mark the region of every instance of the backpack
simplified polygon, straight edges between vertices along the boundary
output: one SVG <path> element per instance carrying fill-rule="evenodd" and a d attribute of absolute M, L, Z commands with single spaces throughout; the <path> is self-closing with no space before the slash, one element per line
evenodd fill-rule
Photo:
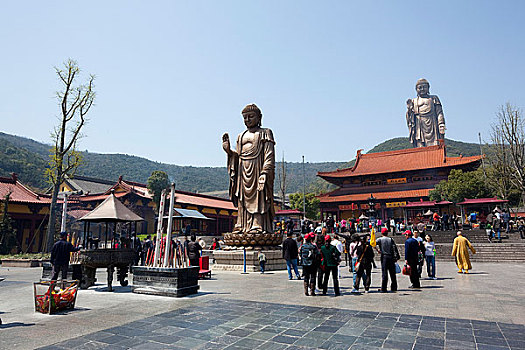
<path fill-rule="evenodd" d="M 392 255 L 395 261 L 401 260 L 400 259 L 400 255 L 397 246 L 392 238 L 389 239 L 391 239 L 392 247 L 391 246 L 392 251 Z"/>
<path fill-rule="evenodd" d="M 332 256 L 338 266 L 341 263 L 342 259 L 341 260 L 341 255 L 339 251 L 336 247 L 332 246 L 330 246 L 334 248 L 335 249 L 331 249 Z"/>
<path fill-rule="evenodd" d="M 316 247 L 311 244 L 304 244 L 301 246 L 300 255 L 302 263 L 302 266 L 309 266 L 313 265 L 314 262 L 317 255 L 315 251 Z"/>

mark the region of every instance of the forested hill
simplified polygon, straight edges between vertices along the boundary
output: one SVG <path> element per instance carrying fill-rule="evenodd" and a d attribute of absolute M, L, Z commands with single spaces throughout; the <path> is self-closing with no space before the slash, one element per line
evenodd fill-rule
<path fill-rule="evenodd" d="M 129 180 L 145 183 L 154 170 L 165 171 L 171 179 L 175 181 L 178 189 L 196 192 L 202 192 L 223 191 L 228 189 L 228 178 L 225 167 L 204 167 L 182 166 L 156 162 L 140 157 L 123 154 L 103 154 L 87 152 L 83 152 L 84 161 L 76 174 L 110 180 L 117 180 L 120 175 Z M 48 185 L 44 176 L 45 168 L 48 162 L 50 146 L 30 139 L 0 132 L 0 176 L 6 176 L 15 171 L 22 182 L 40 190 L 46 189 Z M 349 162 L 305 163 L 304 172 L 307 191 L 313 191 L 318 192 L 329 188 L 328 183 L 316 177 L 317 171 L 329 171 L 350 166 L 354 161 Z M 294 163 L 286 162 L 286 193 L 301 191 L 303 186 L 303 170 L 302 163 Z M 462 155 L 467 156 L 479 154 L 479 145 L 471 143 L 460 142 L 446 139 L 448 156 Z M 407 138 L 393 138 L 376 146 L 368 152 L 377 152 L 407 148 L 411 148 Z M 276 181 L 274 187 L 276 194 L 279 190 L 278 180 L 281 172 L 281 163 L 276 163 Z"/>
<path fill-rule="evenodd" d="M 77 175 L 82 175 L 116 181 L 120 175 L 129 180 L 145 183 L 154 170 L 165 171 L 171 179 L 175 181 L 178 189 L 196 192 L 224 191 L 228 189 L 228 176 L 225 167 L 204 167 L 182 166 L 156 162 L 137 156 L 122 154 L 103 154 L 87 152 L 82 152 L 84 161 L 77 171 Z M 46 189 L 48 185 L 44 175 L 48 160 L 51 146 L 23 137 L 16 136 L 0 132 L 0 176 L 6 176 L 15 171 L 22 182 L 40 190 Z M 287 193 L 302 191 L 303 181 L 302 163 L 292 163 L 286 162 L 286 173 Z M 317 172 L 333 170 L 343 166 L 345 162 L 328 162 L 324 163 L 305 163 L 305 178 L 306 186 L 310 189 L 315 181 Z M 279 162 L 276 166 L 276 179 L 280 172 L 281 167 Z M 278 191 L 277 179 L 274 190 Z M 323 187 L 321 183 L 314 186 L 319 186 Z"/>
<path fill-rule="evenodd" d="M 473 143 L 468 143 L 449 139 L 445 139 L 446 148 L 447 156 L 451 157 L 463 155 L 464 156 L 472 156 L 480 154 L 480 148 L 479 144 Z M 413 148 L 407 137 L 398 137 L 386 141 L 377 145 L 366 153 L 375 153 L 394 150 L 404 149 L 409 148 Z"/>

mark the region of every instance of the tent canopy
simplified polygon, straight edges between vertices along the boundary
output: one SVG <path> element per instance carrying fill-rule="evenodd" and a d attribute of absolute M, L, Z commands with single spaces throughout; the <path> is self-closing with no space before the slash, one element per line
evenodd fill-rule
<path fill-rule="evenodd" d="M 423 214 L 423 215 L 428 216 L 432 216 L 434 213 L 429 209 L 428 211 Z"/>
<path fill-rule="evenodd" d="M 503 200 L 497 198 L 497 197 L 494 197 L 490 198 L 484 198 L 470 199 L 466 198 L 463 202 L 457 203 L 459 205 L 474 205 L 493 204 L 501 204 L 509 202 L 507 201 L 509 200 Z"/>
<path fill-rule="evenodd" d="M 187 209 L 175 208 L 174 211 L 174 217 L 177 218 L 200 219 L 205 220 L 214 220 L 207 217 L 201 213 L 195 210 Z"/>
<path fill-rule="evenodd" d="M 121 202 L 115 197 L 113 191 L 106 199 L 93 210 L 79 219 L 83 221 L 100 222 L 132 222 L 143 221 L 144 219 L 133 212 L 129 209 Z"/>

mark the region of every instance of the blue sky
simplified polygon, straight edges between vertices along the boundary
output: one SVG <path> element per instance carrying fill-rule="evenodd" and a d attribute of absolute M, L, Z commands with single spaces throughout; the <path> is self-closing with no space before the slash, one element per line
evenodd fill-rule
<path fill-rule="evenodd" d="M 84 72 L 96 74 L 97 99 L 79 149 L 105 153 L 127 153 L 178 165 L 219 166 L 225 165 L 225 155 L 221 148 L 221 134 L 228 131 L 232 140 L 244 127 L 240 112 L 247 103 L 257 103 L 263 111 L 263 126 L 273 129 L 277 144 L 277 156 L 298 162 L 304 154 L 306 161 L 348 161 L 354 157 L 357 149 L 368 149 L 387 139 L 408 134 L 404 116 L 406 99 L 415 96 L 414 84 L 422 76 L 430 81 L 432 93 L 439 96 L 443 104 L 448 138 L 476 143 L 478 131 L 487 140 L 497 107 L 508 101 L 522 108 L 525 102 L 523 14 L 525 1 L 354 1 L 175 1 L 5 2 L 0 13 L 1 66 L 0 103 L 1 131 L 49 142 L 49 133 L 57 122 L 58 107 L 53 93 L 60 87 L 53 68 L 69 58 L 76 59 Z"/>

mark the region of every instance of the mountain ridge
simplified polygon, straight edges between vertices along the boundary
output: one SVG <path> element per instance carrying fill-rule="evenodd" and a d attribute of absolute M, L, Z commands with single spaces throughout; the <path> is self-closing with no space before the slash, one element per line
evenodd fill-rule
<path fill-rule="evenodd" d="M 142 157 L 126 154 L 116 153 L 106 154 L 83 151 L 82 155 L 84 160 L 77 170 L 77 174 L 97 178 L 116 181 L 121 175 L 128 180 L 145 183 L 153 170 L 165 171 L 171 179 L 176 182 L 178 189 L 194 192 L 209 192 L 224 191 L 228 189 L 228 178 L 226 167 L 207 167 L 185 166 L 158 162 Z M 12 172 L 17 172 L 21 181 L 37 190 L 45 190 L 49 186 L 46 181 L 44 171 L 48 164 L 50 145 L 22 136 L 18 136 L 0 132 L 0 176 L 7 176 Z M 319 192 L 329 190 L 332 186 L 316 176 L 318 171 L 329 171 L 352 166 L 355 160 L 348 162 L 324 162 L 312 163 L 308 162 L 304 164 L 304 174 L 305 186 L 308 192 Z M 303 164 L 299 162 L 285 162 L 286 170 L 286 193 L 293 193 L 303 190 Z M 446 139 L 447 155 L 452 156 L 462 155 L 467 156 L 479 154 L 479 145 Z M 381 142 L 366 153 L 371 153 L 408 148 L 412 148 L 406 137 L 398 137 Z M 274 188 L 275 193 L 279 191 L 279 181 L 281 169 L 281 162 L 276 162 L 276 178 Z"/>

